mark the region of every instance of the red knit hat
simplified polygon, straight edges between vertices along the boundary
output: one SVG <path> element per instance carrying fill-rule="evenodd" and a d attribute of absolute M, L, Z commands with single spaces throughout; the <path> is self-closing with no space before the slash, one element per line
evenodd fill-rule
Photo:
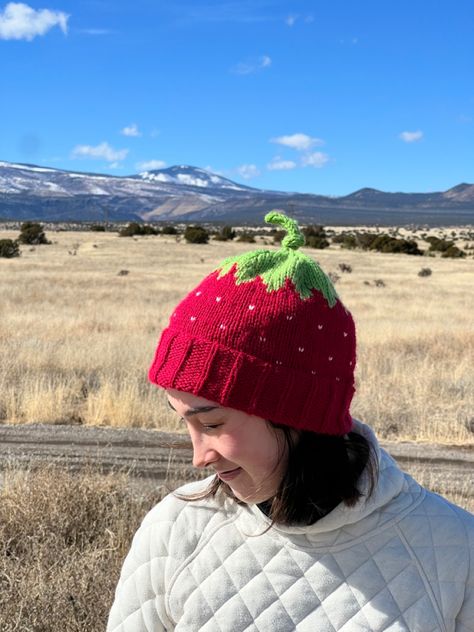
<path fill-rule="evenodd" d="M 354 392 L 354 372 L 356 356 L 355 326 L 352 317 L 340 301 L 330 280 L 313 260 L 298 250 L 305 240 L 295 221 L 278 212 L 271 212 L 265 216 L 266 222 L 282 225 L 288 232 L 278 251 L 256 250 L 226 260 L 179 303 L 160 339 L 149 374 L 150 381 L 162 387 L 185 391 L 235 409 L 296 428 L 334 435 L 343 435 L 351 430 L 352 422 L 349 409 Z"/>

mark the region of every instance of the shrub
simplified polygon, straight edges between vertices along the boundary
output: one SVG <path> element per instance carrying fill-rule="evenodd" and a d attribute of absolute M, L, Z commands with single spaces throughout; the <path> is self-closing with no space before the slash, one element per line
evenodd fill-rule
<path fill-rule="evenodd" d="M 368 233 L 362 233 L 356 232 L 355 236 L 355 241 L 357 246 L 365 250 L 370 248 L 372 244 L 380 235 Z"/>
<path fill-rule="evenodd" d="M 184 237 L 188 243 L 206 244 L 209 240 L 209 234 L 203 227 L 199 226 L 187 226 L 184 233 Z"/>
<path fill-rule="evenodd" d="M 416 242 L 400 238 L 391 237 L 385 234 L 382 234 L 377 236 L 370 244 L 369 249 L 385 253 L 401 253 L 413 255 L 423 255 L 422 251 L 417 246 Z"/>
<path fill-rule="evenodd" d="M 173 226 L 172 225 L 168 225 L 163 227 L 161 233 L 165 235 L 176 235 L 178 234 L 178 230 Z"/>
<path fill-rule="evenodd" d="M 223 241 L 232 240 L 236 237 L 236 233 L 231 226 L 227 225 L 226 225 L 215 235 L 215 239 L 219 241 Z"/>
<path fill-rule="evenodd" d="M 338 235 L 335 235 L 332 239 L 333 243 L 340 243 L 342 248 L 355 249 L 358 245 L 357 239 L 354 235 L 347 233 L 342 233 Z"/>
<path fill-rule="evenodd" d="M 33 245 L 50 244 L 51 242 L 47 240 L 41 224 L 33 222 L 24 222 L 20 228 L 20 234 L 18 239 L 20 243 Z"/>
<path fill-rule="evenodd" d="M 276 243 L 281 243 L 281 242 L 286 235 L 286 231 L 282 230 L 278 230 L 276 229 L 271 231 L 271 233 L 273 236 L 273 242 Z"/>
<path fill-rule="evenodd" d="M 326 233 L 324 227 L 320 225 L 308 225 L 302 229 L 303 234 L 307 237 L 315 237 L 324 238 L 326 237 Z"/>
<path fill-rule="evenodd" d="M 10 239 L 0 239 L 0 258 L 12 258 L 20 256 L 19 245 L 17 241 Z"/>
<path fill-rule="evenodd" d="M 452 245 L 442 253 L 441 257 L 444 258 L 462 258 L 466 257 L 466 253 L 461 250 L 456 246 Z"/>
<path fill-rule="evenodd" d="M 454 246 L 454 242 L 433 236 L 426 237 L 426 241 L 430 243 L 429 251 L 443 252 L 447 251 L 450 247 Z"/>
<path fill-rule="evenodd" d="M 123 237 L 139 235 L 155 235 L 159 233 L 159 230 L 150 225 L 140 224 L 136 222 L 130 222 L 126 227 L 122 228 L 119 232 L 119 236 Z"/>
<path fill-rule="evenodd" d="M 101 224 L 92 224 L 90 227 L 90 231 L 97 232 L 105 232 L 105 225 Z"/>
<path fill-rule="evenodd" d="M 423 277 L 431 276 L 432 272 L 433 271 L 429 268 L 423 268 L 418 272 L 418 276 Z"/>
<path fill-rule="evenodd" d="M 239 242 L 251 243 L 255 243 L 255 236 L 251 233 L 247 231 L 243 231 L 239 236 L 237 240 Z"/>
<path fill-rule="evenodd" d="M 312 248 L 321 249 L 327 248 L 329 245 L 324 227 L 319 225 L 309 225 L 301 229 L 305 237 L 305 245 Z"/>
<path fill-rule="evenodd" d="M 126 227 L 124 227 L 119 230 L 119 236 L 122 237 L 134 236 L 135 235 L 140 234 L 140 227 L 138 223 L 134 222 L 131 222 L 133 223 L 129 223 Z"/>
<path fill-rule="evenodd" d="M 340 263 L 338 267 L 343 272 L 351 273 L 352 271 L 352 267 L 348 264 L 344 263 Z"/>
<path fill-rule="evenodd" d="M 329 241 L 324 237 L 312 235 L 306 237 L 306 246 L 317 249 L 324 249 L 330 246 Z"/>

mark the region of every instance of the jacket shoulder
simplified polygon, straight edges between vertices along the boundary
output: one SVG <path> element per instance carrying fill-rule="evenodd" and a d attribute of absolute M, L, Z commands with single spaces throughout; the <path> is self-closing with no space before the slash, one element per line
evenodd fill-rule
<path fill-rule="evenodd" d="M 465 596 L 471 593 L 474 574 L 474 516 L 435 493 L 427 491 L 424 498 L 417 506 L 398 523 L 398 531 L 414 563 L 423 577 L 445 621 L 452 621 L 459 613 L 464 612 L 463 616 L 474 616 L 474 594 L 467 601 Z M 469 615 L 465 614 L 469 609 Z M 459 626 L 459 630 L 465 630 Z"/>
<path fill-rule="evenodd" d="M 178 568 L 192 554 L 202 538 L 211 530 L 218 527 L 220 522 L 229 518 L 226 502 L 220 498 L 210 498 L 187 501 L 179 496 L 191 496 L 205 491 L 211 481 L 211 477 L 204 480 L 182 486 L 168 495 L 148 512 L 134 536 L 131 546 L 123 565 L 108 623 L 107 630 L 117 632 L 144 632 L 149 629 L 149 622 L 159 632 L 172 628 L 173 624 L 168 615 L 166 600 L 167 589 Z"/>
<path fill-rule="evenodd" d="M 428 548 L 436 548 L 437 551 L 444 550 L 448 547 L 461 547 L 472 553 L 472 548 L 474 541 L 474 515 L 433 492 L 426 491 L 423 500 L 406 516 L 399 523 L 401 529 L 409 542 L 417 546 L 424 546 Z"/>
<path fill-rule="evenodd" d="M 209 477 L 203 480 L 186 484 L 180 487 L 168 495 L 147 513 L 140 527 L 136 544 L 143 549 L 142 554 L 149 559 L 165 554 L 173 560 L 173 566 L 191 555 L 201 539 L 235 514 L 232 510 L 233 504 L 228 502 L 221 494 L 212 497 L 197 499 L 193 499 L 193 495 L 199 495 L 208 489 L 213 477 Z"/>

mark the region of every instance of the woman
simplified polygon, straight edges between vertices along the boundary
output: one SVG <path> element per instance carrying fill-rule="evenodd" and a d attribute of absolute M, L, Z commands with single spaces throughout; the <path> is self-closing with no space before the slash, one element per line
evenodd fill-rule
<path fill-rule="evenodd" d="M 259 250 L 226 260 L 178 305 L 160 339 L 149 375 L 151 381 L 165 389 L 168 402 L 187 426 L 193 445 L 195 467 L 209 469 L 214 474 L 205 480 L 183 486 L 152 509 L 136 534 L 124 564 L 108 624 L 109 632 L 181 631 L 194 632 L 279 632 L 390 631 L 395 632 L 474 631 L 474 517 L 417 484 L 380 447 L 371 429 L 351 417 L 349 409 L 354 390 L 355 332 L 353 320 L 320 267 L 298 249 L 305 241 L 294 221 L 274 211 L 265 218 L 289 231 L 278 251 Z"/>

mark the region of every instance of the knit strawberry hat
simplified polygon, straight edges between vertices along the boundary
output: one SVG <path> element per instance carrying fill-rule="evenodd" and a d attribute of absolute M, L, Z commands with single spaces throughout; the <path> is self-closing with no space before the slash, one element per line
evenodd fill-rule
<path fill-rule="evenodd" d="M 351 430 L 352 422 L 349 409 L 354 392 L 354 371 L 356 358 L 355 322 L 340 300 L 330 280 L 313 259 L 297 249 L 305 243 L 296 221 L 274 210 L 266 215 L 265 222 L 282 226 L 288 233 L 277 251 L 259 249 L 226 259 L 178 304 L 160 338 L 149 374 L 149 380 L 159 386 L 192 393 L 228 407 L 296 428 L 334 435 L 343 435 Z"/>

